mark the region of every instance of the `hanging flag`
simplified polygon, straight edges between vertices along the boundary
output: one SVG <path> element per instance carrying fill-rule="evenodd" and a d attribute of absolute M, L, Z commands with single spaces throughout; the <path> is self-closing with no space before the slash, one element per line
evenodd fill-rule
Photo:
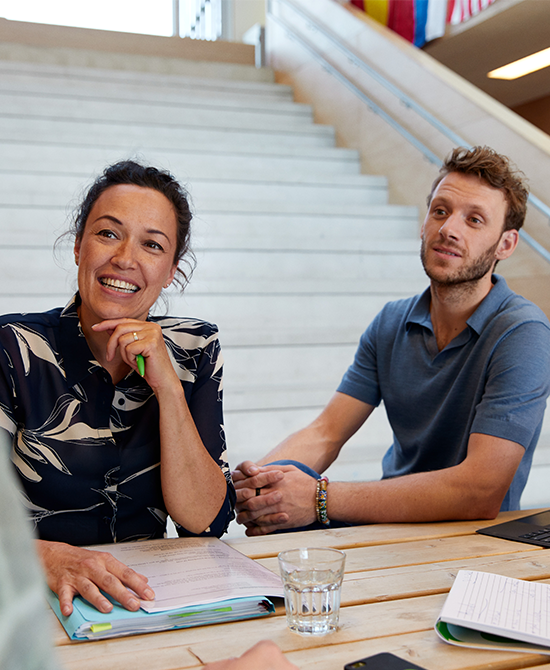
<path fill-rule="evenodd" d="M 404 0 L 350 0 L 350 4 L 365 12 L 371 17 L 403 37 L 419 48 L 427 42 L 444 35 L 446 23 L 457 24 L 474 16 L 494 2 L 494 0 L 405 0 Z"/>
<path fill-rule="evenodd" d="M 366 13 L 380 23 L 386 26 L 388 25 L 388 17 L 390 0 L 364 0 L 364 5 Z"/>
<path fill-rule="evenodd" d="M 425 41 L 427 42 L 443 36 L 445 32 L 447 13 L 447 3 L 444 1 L 431 0 L 428 4 L 428 8 L 427 19 L 425 29 Z"/>
<path fill-rule="evenodd" d="M 447 22 L 455 25 L 475 16 L 494 2 L 494 0 L 449 0 L 448 7 L 448 15 Z"/>
<path fill-rule="evenodd" d="M 415 0 L 400 0 L 396 2 L 395 0 L 390 0 L 387 27 L 403 37 L 410 42 L 414 42 L 415 32 Z"/>
<path fill-rule="evenodd" d="M 414 32 L 414 39 L 412 40 L 415 45 L 419 47 L 424 45 L 426 41 L 426 26 L 428 18 L 428 7 L 429 3 L 428 0 L 415 0 L 413 10 Z"/>

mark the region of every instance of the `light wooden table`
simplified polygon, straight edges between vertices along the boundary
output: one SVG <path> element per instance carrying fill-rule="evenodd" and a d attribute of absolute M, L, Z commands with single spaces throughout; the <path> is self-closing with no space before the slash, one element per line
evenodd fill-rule
<path fill-rule="evenodd" d="M 464 568 L 489 571 L 517 578 L 550 582 L 550 550 L 476 534 L 475 529 L 495 523 L 477 521 L 424 524 L 400 524 L 376 525 L 232 540 L 232 545 L 276 572 L 278 551 L 299 546 L 328 546 L 345 550 L 347 555 L 339 631 L 328 636 L 306 638 L 290 632 L 286 626 L 283 606 L 275 615 L 261 620 L 253 620 L 93 642 L 71 642 L 52 613 L 58 655 L 67 670 L 172 670 L 187 668 L 201 668 L 201 664 L 240 654 L 263 637 L 275 641 L 291 661 L 303 670 L 342 670 L 345 663 L 386 650 L 431 670 L 512 670 L 535 667 L 540 670 L 550 670 L 550 656 L 457 648 L 440 641 L 432 628 L 458 570 Z M 525 515 L 524 511 L 500 515 L 499 520 Z"/>

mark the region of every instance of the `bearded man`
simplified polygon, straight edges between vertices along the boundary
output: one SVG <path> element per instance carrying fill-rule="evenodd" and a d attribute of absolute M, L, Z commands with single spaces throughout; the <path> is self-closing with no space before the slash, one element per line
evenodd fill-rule
<path fill-rule="evenodd" d="M 509 289 L 504 279 L 493 273 L 496 263 L 511 256 L 516 248 L 526 212 L 528 189 L 507 158 L 487 147 L 453 149 L 444 164 L 428 198 L 428 211 L 421 230 L 421 260 L 431 285 L 421 295 L 387 304 L 362 335 L 355 359 L 326 408 L 310 425 L 290 436 L 257 463 L 245 460 L 234 473 L 237 495 L 238 522 L 246 524 L 248 536 L 295 528 L 316 528 L 331 525 L 494 518 L 500 511 L 518 509 L 540 432 L 550 385 L 550 324 L 539 308 Z M 393 432 L 393 442 L 383 459 L 383 479 L 369 482 L 329 482 L 319 475 L 336 459 L 342 447 L 383 400 Z"/>

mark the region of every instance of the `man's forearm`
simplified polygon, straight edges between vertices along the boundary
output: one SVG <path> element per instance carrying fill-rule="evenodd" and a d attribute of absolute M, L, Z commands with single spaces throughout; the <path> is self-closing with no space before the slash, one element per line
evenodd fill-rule
<path fill-rule="evenodd" d="M 291 435 L 282 442 L 257 463 L 264 465 L 275 460 L 288 459 L 302 462 L 318 472 L 326 470 L 337 457 L 343 445 L 363 424 L 373 411 L 374 407 L 344 394 L 336 392 L 322 413 L 310 424 L 303 429 Z"/>
<path fill-rule="evenodd" d="M 331 444 L 317 427 L 313 424 L 289 436 L 262 458 L 258 461 L 258 465 L 265 465 L 277 460 L 294 460 L 303 463 L 318 472 L 322 472 L 330 466 L 337 456 L 339 449 Z"/>
<path fill-rule="evenodd" d="M 475 497 L 457 489 L 438 485 L 437 477 L 423 477 L 431 473 L 424 473 L 417 475 L 408 475 L 394 479 L 369 482 L 331 482 L 328 487 L 327 510 L 329 519 L 355 524 L 423 522 L 475 518 L 494 518 L 498 512 L 498 507 L 486 504 L 486 500 L 480 499 L 476 505 Z"/>
<path fill-rule="evenodd" d="M 359 524 L 365 523 L 422 522 L 462 519 L 490 519 L 497 515 L 524 450 L 518 445 L 508 442 L 512 446 L 510 452 L 501 453 L 500 463 L 492 468 L 473 465 L 467 459 L 456 466 L 440 470 L 413 474 L 374 482 L 335 482 L 329 484 L 327 503 L 329 519 Z"/>

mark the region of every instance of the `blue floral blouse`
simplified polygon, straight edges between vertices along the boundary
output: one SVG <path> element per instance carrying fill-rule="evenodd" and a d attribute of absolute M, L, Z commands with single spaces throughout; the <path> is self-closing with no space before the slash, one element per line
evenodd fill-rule
<path fill-rule="evenodd" d="M 108 372 L 95 361 L 80 326 L 77 310 L 80 301 L 78 292 L 65 308 L 37 314 L 14 314 L 0 317 L 0 425 L 13 435 L 12 460 L 22 481 L 24 501 L 41 539 L 84 545 L 158 538 L 164 536 L 167 516 L 161 489 L 160 472 L 159 407 L 152 388 L 133 370 L 115 386 Z M 222 408 L 222 360 L 216 326 L 189 318 L 151 317 L 152 321 L 159 323 L 174 367 L 182 383 L 189 408 L 205 447 L 224 473 L 227 483 L 226 498 L 216 518 L 203 535 L 222 536 L 233 516 L 235 494 L 227 461 Z M 178 526 L 179 535 L 191 535 L 186 529 Z"/>

